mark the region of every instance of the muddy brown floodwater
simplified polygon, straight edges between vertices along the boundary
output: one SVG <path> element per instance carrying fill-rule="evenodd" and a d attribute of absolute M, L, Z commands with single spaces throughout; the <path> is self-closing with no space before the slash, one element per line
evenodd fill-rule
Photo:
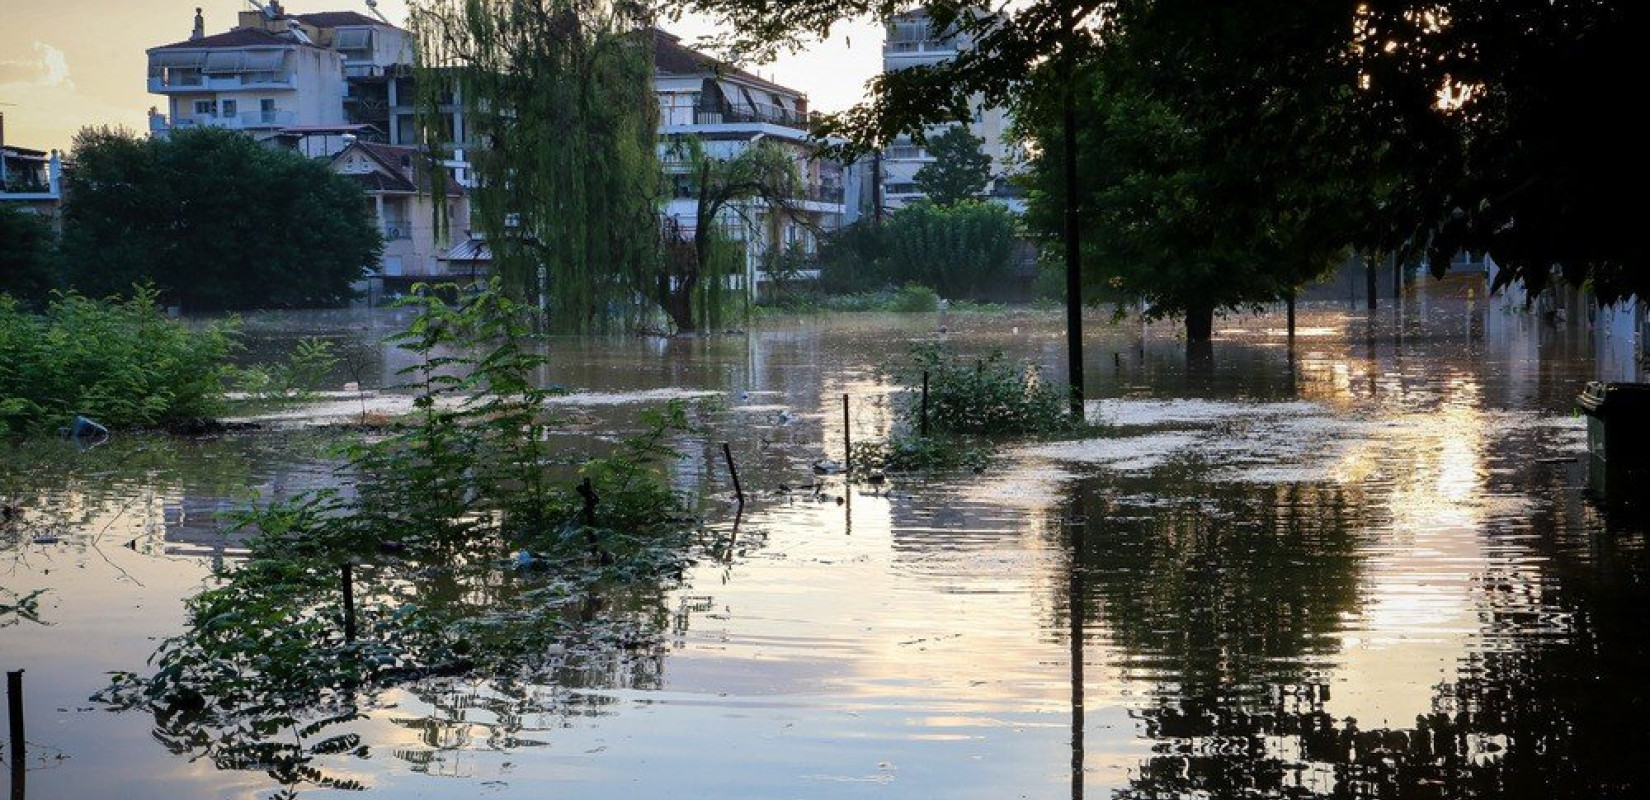
<path fill-rule="evenodd" d="M 1292 349 L 1274 316 L 1237 316 L 1220 323 L 1212 357 L 1188 359 L 1174 327 L 1090 318 L 1089 412 L 1111 428 L 1095 440 L 1014 446 L 983 474 L 787 494 L 778 485 L 810 482 L 812 460 L 841 455 L 841 394 L 851 395 L 855 438 L 885 434 L 898 399 L 877 370 L 915 343 L 940 340 L 961 351 L 1005 350 L 1064 375 L 1062 332 L 1055 314 L 1018 313 L 780 318 L 743 333 L 688 339 L 552 340 L 546 381 L 568 387 L 569 447 L 636 429 L 645 405 L 672 396 L 707 398 L 704 432 L 680 439 L 673 484 L 700 501 L 712 543 L 678 588 L 611 612 L 636 615 L 656 636 L 649 646 L 574 659 L 558 680 L 537 686 L 437 679 L 391 691 L 357 724 L 367 750 L 318 760 L 325 773 L 384 797 L 994 798 L 1457 797 L 1649 797 L 1650 573 L 1644 527 L 1605 518 L 1585 498 L 1584 425 L 1572 402 L 1586 380 L 1632 372 L 1588 332 L 1465 301 L 1436 300 L 1368 316 L 1338 308 L 1306 309 Z M 328 433 L 296 417 L 254 433 L 194 440 L 126 436 L 86 453 L 54 441 L 7 448 L 0 495 L 27 511 L 0 531 L 0 603 L 42 589 L 35 615 L 0 614 L 0 668 L 26 670 L 28 798 L 263 798 L 283 788 L 264 772 L 225 769 L 156 740 L 152 715 L 111 712 L 87 699 L 113 670 L 139 670 L 160 639 L 182 631 L 182 603 L 237 546 L 219 535 L 215 512 L 326 483 Z M 248 321 L 256 342 L 318 332 L 358 345 L 345 380 L 381 386 L 406 357 L 370 345 L 399 323 L 394 311 L 274 315 Z M 736 525 L 720 442 L 730 442 L 751 500 Z M 357 797 L 360 793 L 307 785 L 298 797 Z"/>

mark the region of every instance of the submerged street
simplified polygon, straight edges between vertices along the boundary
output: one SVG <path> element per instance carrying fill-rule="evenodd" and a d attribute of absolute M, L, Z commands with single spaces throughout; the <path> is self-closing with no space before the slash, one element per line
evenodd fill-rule
<path fill-rule="evenodd" d="M 363 747 L 317 758 L 296 778 L 213 759 L 153 715 L 89 702 L 114 670 L 140 670 L 161 639 L 181 633 L 184 601 L 239 550 L 214 514 L 328 483 L 328 445 L 346 434 L 297 412 L 253 430 L 200 439 L 124 435 L 85 453 L 59 441 L 24 444 L 0 466 L 0 496 L 26 510 L 0 532 L 0 604 L 42 589 L 34 613 L 0 613 L 2 666 L 25 670 L 29 797 L 265 798 L 289 787 L 302 797 L 660 797 L 1508 797 L 1638 797 L 1650 790 L 1642 721 L 1650 695 L 1650 587 L 1645 525 L 1607 518 L 1586 499 L 1586 427 L 1573 402 L 1588 380 L 1641 380 L 1630 351 L 1578 327 L 1471 300 L 1421 298 L 1371 314 L 1337 305 L 1305 306 L 1291 346 L 1280 314 L 1217 319 L 1212 357 L 1188 357 L 1177 326 L 1090 314 L 1087 343 L 1089 416 L 1106 427 L 1094 439 L 1011 444 L 982 471 L 845 487 L 840 475 L 814 476 L 811 463 L 842 458 L 843 440 L 884 438 L 904 397 L 889 376 L 919 342 L 982 355 L 998 349 L 1063 377 L 1064 332 L 1057 312 L 777 316 L 745 332 L 674 338 L 552 338 L 545 382 L 568 388 L 558 445 L 585 448 L 638 428 L 642 409 L 676 396 L 694 404 L 699 430 L 676 440 L 671 485 L 695 501 L 707 529 L 694 566 L 659 591 L 589 597 L 590 608 L 635 628 L 623 647 L 568 647 L 554 683 L 496 683 L 434 676 L 382 694 L 346 725 Z M 405 355 L 371 346 L 400 323 L 395 310 L 249 316 L 253 351 L 319 332 L 364 348 L 364 386 L 390 385 Z M 720 444 L 728 442 L 750 500 L 738 512 Z"/>

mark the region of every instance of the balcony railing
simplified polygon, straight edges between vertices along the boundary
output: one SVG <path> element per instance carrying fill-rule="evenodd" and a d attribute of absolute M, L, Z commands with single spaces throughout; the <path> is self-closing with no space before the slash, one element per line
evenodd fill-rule
<path fill-rule="evenodd" d="M 208 75 L 200 73 L 171 71 L 163 75 L 150 74 L 147 89 L 153 93 L 176 91 L 234 90 L 245 88 L 295 88 L 294 73 L 287 71 L 262 71 Z"/>
<path fill-rule="evenodd" d="M 775 106 L 765 106 L 750 110 L 745 109 L 703 110 L 694 110 L 694 123 L 700 125 L 725 124 L 771 124 L 791 128 L 804 129 L 808 128 L 808 120 L 801 114 Z"/>
<path fill-rule="evenodd" d="M 205 127 L 216 127 L 236 129 L 249 129 L 293 125 L 296 118 L 292 111 L 259 111 L 229 116 L 199 115 L 177 117 L 172 126 L 178 128 Z"/>
<path fill-rule="evenodd" d="M 383 238 L 387 241 L 411 239 L 412 226 L 408 220 L 387 220 L 382 224 Z"/>

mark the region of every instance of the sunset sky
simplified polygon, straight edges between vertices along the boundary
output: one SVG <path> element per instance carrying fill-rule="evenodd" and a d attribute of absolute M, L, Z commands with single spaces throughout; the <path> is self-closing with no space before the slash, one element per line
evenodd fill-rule
<path fill-rule="evenodd" d="M 76 130 L 87 125 L 112 125 L 144 130 L 146 109 L 164 101 L 145 92 L 147 48 L 188 38 L 196 6 L 203 8 L 208 34 L 232 28 L 238 11 L 248 7 L 246 0 L 0 0 L 0 111 L 5 117 L 6 143 L 39 149 L 66 148 Z M 873 22 L 862 22 L 839 29 L 833 39 L 754 70 L 808 94 L 815 109 L 830 111 L 850 106 L 861 97 L 864 82 L 880 69 L 882 29 Z M 367 11 L 364 0 L 285 0 L 287 11 L 297 13 L 333 10 Z M 666 27 L 690 40 L 713 31 L 712 25 L 701 19 Z M 405 20 L 407 0 L 381 0 L 379 9 L 398 25 Z"/>

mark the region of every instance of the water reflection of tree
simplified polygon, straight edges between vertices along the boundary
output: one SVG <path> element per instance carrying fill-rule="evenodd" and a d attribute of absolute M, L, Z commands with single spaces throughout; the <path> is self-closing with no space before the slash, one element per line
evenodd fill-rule
<path fill-rule="evenodd" d="M 1111 487 L 1096 493 L 1093 486 L 1086 489 L 1087 523 L 1076 567 L 1084 572 L 1092 624 L 1103 628 L 1115 644 L 1131 654 L 1131 662 L 1156 673 L 1184 693 L 1207 692 L 1217 696 L 1254 696 L 1269 684 L 1298 682 L 1312 658 L 1334 652 L 1340 615 L 1356 609 L 1360 561 L 1356 551 L 1360 524 L 1358 506 L 1346 496 L 1355 490 L 1334 486 L 1236 484 L 1204 487 L 1195 492 L 1162 493 L 1162 487 Z M 1108 503 L 1101 498 L 1132 488 L 1153 488 L 1157 497 L 1196 497 L 1136 508 L 1130 501 Z"/>
<path fill-rule="evenodd" d="M 1431 709 L 1408 726 L 1371 728 L 1328 714 L 1329 686 L 1312 668 L 1313 659 L 1333 652 L 1338 617 L 1356 607 L 1358 506 L 1341 488 L 1294 487 L 1210 488 L 1205 503 L 1152 509 L 1135 518 L 1125 504 L 1101 513 L 1091 490 L 1077 565 L 1091 632 L 1104 632 L 1161 687 L 1139 718 L 1154 750 L 1115 798 L 1220 797 L 1639 797 L 1650 784 L 1650 762 L 1642 756 L 1650 691 L 1642 679 L 1650 665 L 1650 602 L 1642 579 L 1650 570 L 1644 534 L 1585 530 L 1572 521 L 1539 516 L 1532 522 L 1550 558 L 1534 571 L 1517 564 L 1483 575 L 1479 649 L 1462 661 L 1458 678 L 1434 686 Z"/>

